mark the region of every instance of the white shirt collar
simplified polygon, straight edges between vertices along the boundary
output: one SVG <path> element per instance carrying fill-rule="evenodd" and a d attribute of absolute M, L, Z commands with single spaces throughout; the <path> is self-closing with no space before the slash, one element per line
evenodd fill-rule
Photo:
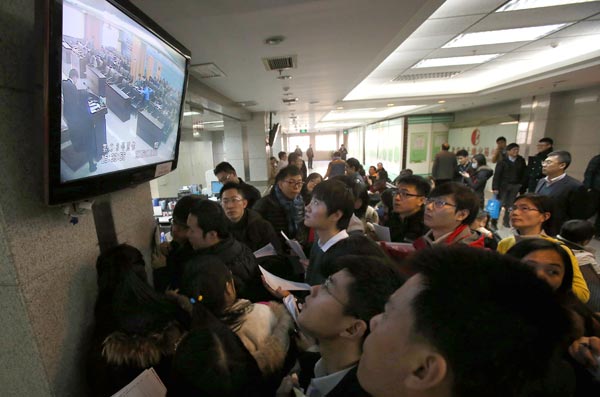
<path fill-rule="evenodd" d="M 546 178 L 545 177 L 547 184 L 553 184 L 559 181 L 565 177 L 566 175 L 566 173 L 564 173 L 554 178 L 549 178 L 547 175 Z"/>
<path fill-rule="evenodd" d="M 342 230 L 332 237 L 326 242 L 322 244 L 320 239 L 319 238 L 318 244 L 320 249 L 324 252 L 325 252 L 335 244 L 341 240 L 342 240 L 349 237 L 348 233 L 347 233 L 346 229 Z"/>
<path fill-rule="evenodd" d="M 352 366 L 343 370 L 327 375 L 323 366 L 322 359 L 319 359 L 315 365 L 314 370 L 315 378 L 311 379 L 310 385 L 308 386 L 307 393 L 308 396 L 316 395 L 325 396 L 331 392 L 344 377 L 354 366 Z M 314 390 L 314 389 L 318 390 L 318 395 Z"/>

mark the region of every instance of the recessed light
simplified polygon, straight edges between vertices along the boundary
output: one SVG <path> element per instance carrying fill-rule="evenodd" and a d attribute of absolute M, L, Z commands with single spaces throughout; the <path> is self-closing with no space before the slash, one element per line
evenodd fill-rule
<path fill-rule="evenodd" d="M 285 40 L 285 37 L 283 36 L 274 36 L 267 38 L 264 42 L 265 44 L 274 46 L 279 44 Z"/>
<path fill-rule="evenodd" d="M 345 108 L 341 106 L 339 106 L 335 108 L 338 110 L 342 110 Z"/>
<path fill-rule="evenodd" d="M 276 77 L 278 78 L 276 79 L 285 80 L 292 79 L 292 76 L 290 75 L 280 75 Z"/>
<path fill-rule="evenodd" d="M 434 67 L 451 66 L 462 65 L 479 64 L 487 62 L 504 54 L 485 54 L 487 55 L 482 55 L 464 56 L 456 57 L 438 58 L 424 59 L 417 63 L 413 68 L 425 68 Z"/>
<path fill-rule="evenodd" d="M 459 35 L 444 45 L 442 48 L 449 48 L 475 46 L 506 43 L 530 41 L 538 39 L 561 29 L 571 24 L 569 23 L 538 26 L 499 30 L 467 33 Z"/>
<path fill-rule="evenodd" d="M 388 103 L 387 106 L 387 107 L 391 107 L 396 106 L 392 103 Z"/>
<path fill-rule="evenodd" d="M 446 108 L 442 108 L 438 110 L 441 112 L 446 111 Z"/>
<path fill-rule="evenodd" d="M 561 5 L 565 5 L 588 2 L 596 1 L 598 0 L 525 0 L 527 1 L 519 0 L 511 0 L 495 11 L 498 12 L 503 12 L 520 10 L 538 8 L 557 6 Z"/>
<path fill-rule="evenodd" d="M 441 104 L 446 103 L 446 101 L 444 100 L 440 100 L 436 103 Z"/>

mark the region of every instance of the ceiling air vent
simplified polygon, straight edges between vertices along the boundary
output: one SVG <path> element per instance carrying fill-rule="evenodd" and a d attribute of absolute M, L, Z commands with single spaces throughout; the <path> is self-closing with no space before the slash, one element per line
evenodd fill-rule
<path fill-rule="evenodd" d="M 427 80 L 437 80 L 448 79 L 453 77 L 461 73 L 461 71 L 447 71 L 445 72 L 419 73 L 402 74 L 396 77 L 391 81 L 396 82 L 411 82 Z"/>
<path fill-rule="evenodd" d="M 210 78 L 222 77 L 226 76 L 224 72 L 214 63 L 207 63 L 203 64 L 192 65 L 189 70 L 197 76 L 197 77 L 205 79 Z"/>
<path fill-rule="evenodd" d="M 298 98 L 284 98 L 282 100 L 284 104 L 290 105 L 297 102 L 298 100 Z"/>
<path fill-rule="evenodd" d="M 262 60 L 265 67 L 267 71 L 280 70 L 295 68 L 297 67 L 297 55 L 280 57 L 263 58 Z"/>
<path fill-rule="evenodd" d="M 242 107 L 244 107 L 255 106 L 259 104 L 255 101 L 251 100 L 250 101 L 246 101 L 236 102 L 236 104 Z"/>

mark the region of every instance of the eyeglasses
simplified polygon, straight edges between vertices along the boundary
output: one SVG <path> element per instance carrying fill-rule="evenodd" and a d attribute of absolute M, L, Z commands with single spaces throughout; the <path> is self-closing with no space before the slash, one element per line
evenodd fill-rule
<path fill-rule="evenodd" d="M 225 182 L 229 180 L 232 174 L 227 174 L 222 177 L 218 179 L 219 182 L 224 184 Z"/>
<path fill-rule="evenodd" d="M 289 186 L 294 187 L 299 187 L 303 185 L 303 181 L 291 180 L 285 180 L 283 181 L 289 185 Z"/>
<path fill-rule="evenodd" d="M 330 275 L 323 283 L 321 286 L 321 289 L 324 290 L 335 300 L 349 313 L 353 316 L 355 317 L 359 317 L 359 316 L 355 314 L 355 312 L 350 309 L 347 304 L 337 297 L 331 292 L 331 287 L 333 283 L 332 277 Z"/>
<path fill-rule="evenodd" d="M 518 210 L 522 212 L 527 213 L 531 211 L 541 212 L 543 212 L 538 209 L 524 206 L 514 206 L 509 208 L 509 211 L 512 212 L 516 210 Z"/>
<path fill-rule="evenodd" d="M 448 202 L 440 199 L 431 198 L 427 198 L 425 201 L 425 205 L 427 206 L 432 203 L 435 209 L 440 209 L 447 205 L 453 207 L 457 207 L 457 205 Z"/>
<path fill-rule="evenodd" d="M 221 204 L 224 205 L 230 204 L 231 203 L 235 204 L 240 202 L 244 199 L 243 198 L 238 196 L 239 197 L 226 198 L 221 200 Z"/>
<path fill-rule="evenodd" d="M 417 194 L 411 194 L 404 190 L 394 190 L 393 193 L 394 196 L 398 196 L 403 200 L 409 197 L 423 197 L 423 195 Z"/>

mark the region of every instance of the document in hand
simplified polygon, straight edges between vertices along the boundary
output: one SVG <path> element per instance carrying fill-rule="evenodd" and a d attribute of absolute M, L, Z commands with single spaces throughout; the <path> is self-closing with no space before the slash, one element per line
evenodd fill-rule
<path fill-rule="evenodd" d="M 284 279 L 273 274 L 269 272 L 259 265 L 259 268 L 264 277 L 266 283 L 275 291 L 279 286 L 283 290 L 293 291 L 294 290 L 310 290 L 310 285 L 303 283 L 291 281 Z"/>
<path fill-rule="evenodd" d="M 271 243 L 270 243 L 254 252 L 254 254 L 255 258 L 259 258 L 269 256 L 276 256 L 277 254 L 276 250 L 275 249 Z"/>
<path fill-rule="evenodd" d="M 290 240 L 287 236 L 282 230 L 281 233 L 285 239 L 287 244 L 300 259 L 308 259 L 304 253 L 301 245 L 295 240 Z"/>
<path fill-rule="evenodd" d="M 297 324 L 298 314 L 299 316 L 299 311 L 295 298 L 293 295 L 294 294 L 290 294 L 284 298 L 283 299 L 283 303 L 286 308 L 292 317 L 295 323 Z"/>
<path fill-rule="evenodd" d="M 379 241 L 391 242 L 391 238 L 390 231 L 389 227 L 378 225 L 380 224 L 372 223 L 376 235 Z"/>
<path fill-rule="evenodd" d="M 165 397 L 167 393 L 167 390 L 153 368 L 145 370 L 126 386 L 111 397 Z"/>

